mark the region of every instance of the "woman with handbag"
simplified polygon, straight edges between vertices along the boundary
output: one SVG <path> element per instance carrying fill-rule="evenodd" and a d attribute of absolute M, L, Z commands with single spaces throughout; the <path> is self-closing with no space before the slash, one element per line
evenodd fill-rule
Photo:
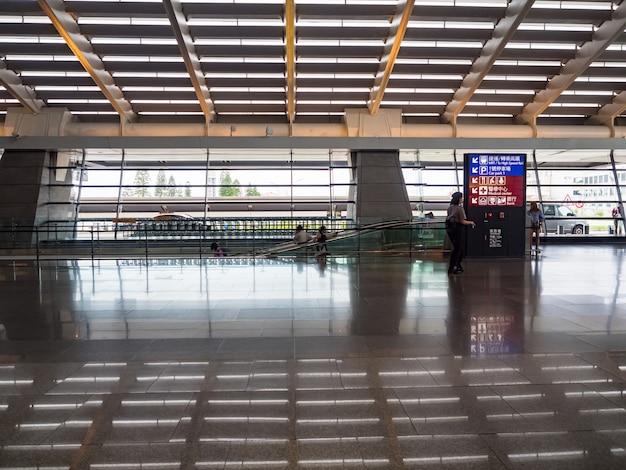
<path fill-rule="evenodd" d="M 449 264 L 448 274 L 455 274 L 463 272 L 461 263 L 463 256 L 463 225 L 469 225 L 475 228 L 475 222 L 467 219 L 462 205 L 463 201 L 463 194 L 459 192 L 452 193 L 452 198 L 447 211 L 446 224 L 446 232 L 453 246 Z"/>

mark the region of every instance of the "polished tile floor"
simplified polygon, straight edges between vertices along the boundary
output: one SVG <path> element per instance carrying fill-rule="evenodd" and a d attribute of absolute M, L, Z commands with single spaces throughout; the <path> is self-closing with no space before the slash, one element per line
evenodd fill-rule
<path fill-rule="evenodd" d="M 0 263 L 0 469 L 230 469 L 355 468 L 626 469 L 626 247 L 618 246 L 547 246 L 539 260 L 466 260 L 465 273 L 448 277 L 446 260 L 436 255 L 413 258 L 331 258 L 322 264 L 311 258 L 125 261 L 49 261 L 36 266 L 26 261 Z"/>

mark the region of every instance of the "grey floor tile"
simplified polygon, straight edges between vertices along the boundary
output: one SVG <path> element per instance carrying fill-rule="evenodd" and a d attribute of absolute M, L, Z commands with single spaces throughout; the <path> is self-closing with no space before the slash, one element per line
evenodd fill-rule
<path fill-rule="evenodd" d="M 551 253 L 532 269 L 526 261 L 467 260 L 466 273 L 448 280 L 444 260 L 415 263 L 400 259 L 348 261 L 331 265 L 323 274 L 313 265 L 294 266 L 276 259 L 269 263 L 203 266 L 157 263 L 146 272 L 137 266 L 123 271 L 105 263 L 96 270 L 79 262 L 58 271 L 58 266 L 24 273 L 41 287 L 41 297 L 25 299 L 25 290 L 0 268 L 0 323 L 5 324 L 9 340 L 0 340 L 0 467 L 78 467 L 211 468 L 442 468 L 540 469 L 625 468 L 626 333 L 621 322 L 626 298 L 614 277 L 598 287 L 596 270 L 577 269 L 588 264 L 590 254 L 583 248 L 550 246 Z M 610 250 L 593 252 L 593 265 L 610 273 L 622 261 Z M 485 316 L 485 337 L 474 336 L 477 316 Z M 497 315 L 512 319 L 509 323 L 495 320 Z"/>

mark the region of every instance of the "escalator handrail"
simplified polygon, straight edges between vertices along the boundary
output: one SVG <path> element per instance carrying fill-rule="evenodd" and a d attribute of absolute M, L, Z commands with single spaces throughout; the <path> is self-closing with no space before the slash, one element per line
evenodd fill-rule
<path fill-rule="evenodd" d="M 370 233 L 384 229 L 397 228 L 405 226 L 410 226 L 424 225 L 428 226 L 434 223 L 443 223 L 445 219 L 440 219 L 433 218 L 426 220 L 414 220 L 410 221 L 402 220 L 379 222 L 361 226 L 351 229 L 339 232 L 333 237 L 328 239 L 325 243 L 331 243 L 335 241 L 354 237 L 366 233 Z M 316 246 L 317 242 L 310 241 L 306 243 L 302 243 L 298 244 L 292 241 L 288 241 L 250 253 L 251 256 L 259 256 L 276 255 L 293 251 L 304 248 L 304 249 Z"/>

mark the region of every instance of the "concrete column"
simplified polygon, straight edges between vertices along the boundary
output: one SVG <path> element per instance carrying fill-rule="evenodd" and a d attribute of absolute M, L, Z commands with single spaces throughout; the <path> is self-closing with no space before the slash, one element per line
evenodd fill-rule
<path fill-rule="evenodd" d="M 350 199 L 357 203 L 353 213 L 347 215 L 361 225 L 390 221 L 409 221 L 412 217 L 411 209 L 405 183 L 401 169 L 398 150 L 356 150 L 350 154 L 354 186 L 351 190 Z"/>
<path fill-rule="evenodd" d="M 2 227 L 1 242 L 5 247 L 7 242 L 20 243 L 28 243 L 32 241 L 32 227 L 39 227 L 51 220 L 70 221 L 73 214 L 73 206 L 70 201 L 71 183 L 71 172 L 57 172 L 56 176 L 51 175 L 51 160 L 56 160 L 56 153 L 51 154 L 43 150 L 5 150 L 0 160 L 0 227 Z M 54 230 L 56 238 L 69 238 L 73 233 L 62 232 L 59 237 L 58 232 Z M 47 233 L 40 233 L 40 240 L 49 238 Z M 62 185 L 57 187 L 50 185 L 52 181 Z"/>

